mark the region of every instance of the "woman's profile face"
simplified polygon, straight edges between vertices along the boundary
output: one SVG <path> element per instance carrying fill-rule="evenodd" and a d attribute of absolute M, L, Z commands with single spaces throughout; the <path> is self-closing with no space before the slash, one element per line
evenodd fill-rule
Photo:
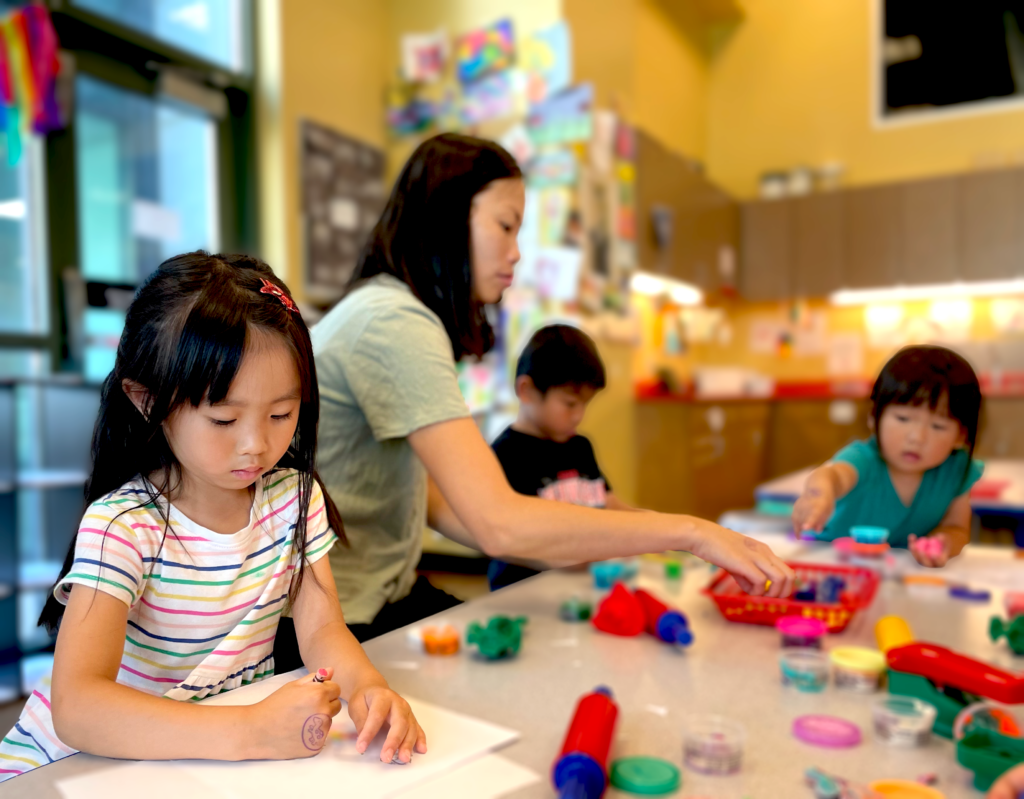
<path fill-rule="evenodd" d="M 525 202 L 525 187 L 521 178 L 503 178 L 491 182 L 473 198 L 470 214 L 470 249 L 473 298 L 478 302 L 490 304 L 497 303 L 504 292 L 512 283 L 515 265 L 520 259 L 517 237 L 521 225 Z"/>

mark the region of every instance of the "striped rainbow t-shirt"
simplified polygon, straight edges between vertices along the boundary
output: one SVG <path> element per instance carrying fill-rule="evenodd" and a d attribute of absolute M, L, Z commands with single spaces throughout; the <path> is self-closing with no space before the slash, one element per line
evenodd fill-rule
<path fill-rule="evenodd" d="M 79 528 L 73 568 L 53 592 L 59 601 L 66 604 L 72 584 L 88 585 L 120 599 L 129 607 L 125 645 L 117 682 L 150 694 L 191 702 L 274 675 L 273 644 L 280 615 L 286 604 L 291 579 L 300 559 L 293 542 L 298 502 L 298 478 L 294 469 L 265 474 L 257 483 L 249 525 L 231 536 L 212 533 L 168 505 L 169 531 L 158 509 L 148 502 L 147 484 L 140 477 L 89 506 Z M 14 728 L 0 742 L 0 781 L 74 753 L 55 736 L 50 711 L 48 679 L 35 688 Z M 311 563 L 326 555 L 337 539 L 328 524 L 321 487 L 314 483 L 307 521 L 306 556 Z"/>

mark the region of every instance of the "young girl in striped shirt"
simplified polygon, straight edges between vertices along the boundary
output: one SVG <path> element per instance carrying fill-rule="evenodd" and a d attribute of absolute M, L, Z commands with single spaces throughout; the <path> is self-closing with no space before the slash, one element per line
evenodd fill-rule
<path fill-rule="evenodd" d="M 14 728 L 0 741 L 0 781 L 82 750 L 107 757 L 133 759 L 289 759 L 316 755 L 344 699 L 358 732 L 357 749 L 362 752 L 386 722 L 391 726 L 380 758 L 408 762 L 414 751 L 426 752 L 425 738 L 406 702 L 389 688 L 345 626 L 326 554 L 344 533 L 337 510 L 314 474 L 319 397 L 309 334 L 285 286 L 263 262 L 244 256 L 213 256 L 198 251 L 167 260 L 140 289 L 128 312 L 114 368 L 105 382 L 93 443 L 93 469 L 86 491 L 86 511 L 39 624 L 58 631 L 53 675 L 34 690 Z M 280 614 L 290 605 L 304 664 L 317 674 L 286 685 L 262 701 L 248 707 L 204 707 L 199 700 L 273 675 L 273 643 Z"/>

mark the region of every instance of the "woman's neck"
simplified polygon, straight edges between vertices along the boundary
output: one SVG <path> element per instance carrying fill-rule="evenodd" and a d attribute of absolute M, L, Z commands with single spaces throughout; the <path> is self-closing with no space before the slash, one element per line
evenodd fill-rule
<path fill-rule="evenodd" d="M 183 469 L 179 480 L 168 487 L 162 484 L 163 474 L 151 476 L 150 480 L 162 495 L 181 513 L 195 523 L 216 534 L 231 535 L 247 527 L 250 521 L 255 486 L 239 489 L 225 489 L 207 482 L 193 479 Z"/>

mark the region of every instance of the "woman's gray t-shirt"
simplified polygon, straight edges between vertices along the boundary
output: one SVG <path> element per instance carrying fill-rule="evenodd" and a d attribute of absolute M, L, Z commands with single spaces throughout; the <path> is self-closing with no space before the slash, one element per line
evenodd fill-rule
<path fill-rule="evenodd" d="M 340 511 L 350 547 L 336 546 L 329 558 L 347 622 L 370 623 L 384 605 L 407 596 L 414 582 L 426 520 L 427 472 L 406 438 L 410 433 L 432 424 L 470 415 L 459 389 L 452 347 L 441 320 L 419 300 L 405 283 L 389 275 L 377 275 L 349 294 L 314 327 L 312 335 L 321 401 L 318 466 L 321 478 Z"/>

